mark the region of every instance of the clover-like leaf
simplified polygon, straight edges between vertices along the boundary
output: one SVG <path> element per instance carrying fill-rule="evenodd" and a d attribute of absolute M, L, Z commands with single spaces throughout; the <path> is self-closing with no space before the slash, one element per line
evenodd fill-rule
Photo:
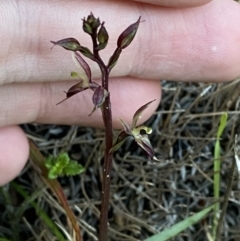
<path fill-rule="evenodd" d="M 48 178 L 51 179 L 56 179 L 57 177 L 66 175 L 67 176 L 79 174 L 83 172 L 85 170 L 83 166 L 76 162 L 77 161 L 70 160 L 68 153 L 64 152 L 65 153 L 61 153 L 56 157 L 50 156 L 46 159 L 45 164 L 48 170 Z"/>
<path fill-rule="evenodd" d="M 45 166 L 48 168 L 49 172 L 48 171 L 48 176 L 50 179 L 54 179 L 63 174 L 63 170 L 68 164 L 70 160 L 70 159 L 67 153 L 62 153 L 57 157 L 50 156 L 46 159 Z"/>
<path fill-rule="evenodd" d="M 155 99 L 151 101 L 140 107 L 135 113 L 133 117 L 132 126 L 131 125 L 132 129 L 136 127 L 137 125 L 137 121 L 140 119 L 143 112 L 151 103 L 155 101 Z"/>
<path fill-rule="evenodd" d="M 70 176 L 71 176 L 83 173 L 85 170 L 85 168 L 76 161 L 70 160 L 68 164 L 67 164 L 63 170 L 63 175 Z"/>

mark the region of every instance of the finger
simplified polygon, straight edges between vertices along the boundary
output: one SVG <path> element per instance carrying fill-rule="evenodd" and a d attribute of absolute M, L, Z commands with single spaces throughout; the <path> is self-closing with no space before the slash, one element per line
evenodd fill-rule
<path fill-rule="evenodd" d="M 52 83 L 20 84 L 3 85 L 0 89 L 0 107 L 1 111 L 0 120 L 0 126 L 10 125 L 33 122 L 45 123 L 68 124 L 76 124 L 88 126 L 103 126 L 101 115 L 101 111 L 98 109 L 90 116 L 88 116 L 91 112 L 93 108 L 92 97 L 93 93 L 91 90 L 87 90 L 76 95 L 61 104 L 56 106 L 58 102 L 65 98 L 64 90 L 68 90 L 75 83 L 71 82 L 50 82 Z M 119 117 L 129 123 L 131 123 L 132 116 L 138 108 L 150 101 L 156 99 L 156 101 L 149 106 L 143 114 L 139 124 L 149 118 L 157 107 L 160 101 L 161 93 L 160 82 L 152 80 L 139 80 L 128 78 L 122 79 L 113 79 L 110 83 L 110 91 L 112 106 L 113 120 L 113 124 L 116 129 L 120 127 Z"/>
<path fill-rule="evenodd" d="M 0 186 L 1 186 L 13 179 L 13 178 L 17 176 L 24 166 L 28 158 L 29 150 L 28 142 L 26 137 L 22 130 L 19 127 L 13 126 L 9 127 L 4 127 L 0 128 L 0 154 L 1 152 L 0 159 Z"/>
<path fill-rule="evenodd" d="M 18 1 L 18 9 L 10 4 L 0 3 L 0 8 L 13 14 L 1 14 L 0 19 L 2 30 L 0 37 L 1 42 L 6 43 L 5 47 L 0 49 L 0 79 L 1 83 L 35 81 L 63 81 L 69 79 L 69 71 L 74 69 L 70 54 L 65 50 L 56 47 L 51 51 L 49 41 L 73 36 L 80 40 L 82 45 L 91 46 L 89 37 L 81 31 L 81 19 L 91 11 L 105 21 L 105 25 L 109 32 L 110 39 L 108 48 L 102 52 L 102 56 L 106 63 L 116 46 L 116 41 L 121 31 L 141 15 L 145 22 L 141 23 L 136 37 L 131 45 L 124 50 L 119 62 L 113 71 L 112 76 L 125 76 L 130 75 L 137 78 L 182 80 L 193 81 L 220 81 L 232 79 L 239 75 L 240 47 L 238 43 L 240 38 L 240 5 L 233 1 L 214 0 L 210 3 L 200 7 L 181 9 L 164 8 L 140 3 L 120 1 L 116 2 L 100 1 L 94 4 L 90 1 L 83 1 L 80 5 L 78 0 L 70 3 L 65 1 L 34 1 L 30 2 Z M 94 77 L 100 77 L 100 72 L 95 64 L 91 64 Z"/>
<path fill-rule="evenodd" d="M 212 0 L 167 0 L 169 1 L 163 0 L 135 0 L 133 1 L 139 2 L 143 2 L 149 4 L 149 3 L 157 5 L 159 5 L 167 7 L 190 7 L 202 5 L 207 3 L 211 1 Z"/>

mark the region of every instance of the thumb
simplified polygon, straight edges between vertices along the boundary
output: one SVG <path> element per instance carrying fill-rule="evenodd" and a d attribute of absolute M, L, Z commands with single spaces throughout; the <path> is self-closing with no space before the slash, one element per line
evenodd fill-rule
<path fill-rule="evenodd" d="M 28 142 L 26 137 L 24 133 L 19 127 L 15 126 L 12 126 L 8 127 L 4 127 L 0 128 L 0 154 L 1 152 L 0 159 L 0 186 L 4 185 L 15 177 L 17 176 L 24 166 L 28 158 L 29 150 Z"/>

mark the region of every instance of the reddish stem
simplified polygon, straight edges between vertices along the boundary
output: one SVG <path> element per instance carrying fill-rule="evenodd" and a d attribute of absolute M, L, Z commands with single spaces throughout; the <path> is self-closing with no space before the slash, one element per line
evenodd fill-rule
<path fill-rule="evenodd" d="M 110 182 L 111 178 L 112 160 L 112 153 L 110 154 L 109 152 L 112 147 L 113 143 L 113 138 L 112 115 L 109 89 L 108 87 L 109 75 L 110 70 L 106 66 L 99 55 L 99 51 L 97 48 L 96 34 L 92 34 L 91 36 L 93 44 L 93 52 L 95 60 L 98 64 L 100 68 L 102 75 L 102 87 L 108 91 L 108 95 L 105 100 L 102 107 L 102 113 L 105 129 L 105 151 L 103 169 L 102 191 L 101 200 L 100 226 L 99 229 L 99 241 L 107 241 L 108 233 L 108 213 L 110 194 Z"/>

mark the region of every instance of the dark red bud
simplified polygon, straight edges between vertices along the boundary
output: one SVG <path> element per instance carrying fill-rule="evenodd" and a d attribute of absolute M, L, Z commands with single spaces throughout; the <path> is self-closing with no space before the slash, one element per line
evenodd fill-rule
<path fill-rule="evenodd" d="M 95 90 L 92 98 L 93 104 L 98 107 L 103 104 L 104 101 L 106 96 L 105 95 L 105 90 L 102 86 L 98 86 Z"/>
<path fill-rule="evenodd" d="M 74 95 L 85 90 L 89 88 L 89 87 L 86 82 L 85 84 L 84 81 L 81 81 L 71 87 L 66 93 L 66 98 L 58 103 L 57 104 L 57 105 L 63 102 Z"/>
<path fill-rule="evenodd" d="M 89 115 L 90 116 L 97 108 L 101 107 L 104 102 L 106 97 L 108 96 L 108 92 L 101 86 L 99 85 L 96 89 L 95 87 L 94 93 L 92 99 L 94 106 L 93 110 L 92 111 Z"/>
<path fill-rule="evenodd" d="M 138 29 L 141 17 L 141 15 L 138 20 L 134 23 L 130 25 L 127 29 L 125 29 L 119 37 L 117 42 L 117 46 L 122 49 L 126 48 L 132 41 L 134 38 Z"/>
<path fill-rule="evenodd" d="M 63 39 L 56 42 L 52 41 L 49 41 L 55 45 L 53 46 L 58 45 L 68 50 L 75 51 L 79 50 L 81 47 L 80 43 L 74 38 L 65 38 L 67 39 Z"/>

